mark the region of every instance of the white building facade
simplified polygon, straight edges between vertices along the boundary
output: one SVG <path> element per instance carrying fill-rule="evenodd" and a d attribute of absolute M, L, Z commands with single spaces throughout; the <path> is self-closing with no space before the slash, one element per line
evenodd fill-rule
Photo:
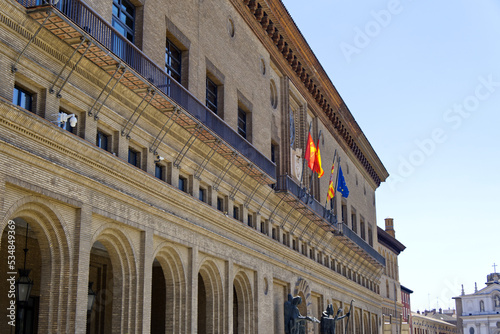
<path fill-rule="evenodd" d="M 465 294 L 462 288 L 462 295 L 454 298 L 456 302 L 458 321 L 458 326 L 462 333 L 467 334 L 500 334 L 500 273 L 491 273 L 487 278 L 486 287 L 480 290 L 475 289 L 474 294 Z"/>

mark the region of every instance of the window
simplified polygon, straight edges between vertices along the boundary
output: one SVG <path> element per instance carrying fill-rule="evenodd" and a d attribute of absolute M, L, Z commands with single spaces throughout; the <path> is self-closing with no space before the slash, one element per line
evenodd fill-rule
<path fill-rule="evenodd" d="M 278 148 L 278 146 L 274 144 L 271 144 L 271 161 L 276 164 L 277 160 Z"/>
<path fill-rule="evenodd" d="M 109 145 L 109 136 L 104 133 L 103 132 L 98 130 L 97 132 L 96 141 L 96 145 L 101 148 L 107 151 L 109 151 L 110 146 Z"/>
<path fill-rule="evenodd" d="M 218 86 L 211 80 L 207 77 L 206 80 L 206 105 L 210 110 L 216 114 L 218 114 L 218 106 L 217 102 L 218 96 Z"/>
<path fill-rule="evenodd" d="M 134 41 L 135 17 L 135 6 L 127 0 L 113 0 L 112 17 L 112 26 L 117 30 L 120 35 L 124 37 L 129 41 L 133 43 Z M 124 58 L 127 56 L 126 49 L 127 44 L 117 35 L 113 33 L 112 40 L 112 49 L 119 57 Z"/>
<path fill-rule="evenodd" d="M 29 111 L 33 112 L 33 94 L 21 88 L 16 85 L 14 88 L 13 103 Z"/>
<path fill-rule="evenodd" d="M 357 233 L 357 227 L 356 214 L 354 213 L 351 214 L 352 230 L 353 232 Z"/>
<path fill-rule="evenodd" d="M 178 82 L 181 83 L 181 58 L 182 54 L 180 49 L 175 46 L 171 40 L 167 38 L 166 42 L 165 63 L 165 71 L 174 79 Z"/>
<path fill-rule="evenodd" d="M 115 29 L 130 42 L 134 41 L 135 10 L 135 6 L 126 0 L 113 0 L 113 9 L 112 24 Z"/>
<path fill-rule="evenodd" d="M 200 186 L 199 191 L 199 200 L 203 202 L 206 202 L 207 200 L 207 192 L 205 188 L 201 188 Z"/>
<path fill-rule="evenodd" d="M 260 225 L 260 229 L 261 233 L 268 235 L 267 234 L 267 226 L 268 222 L 266 221 L 261 221 Z"/>
<path fill-rule="evenodd" d="M 247 115 L 245 111 L 243 109 L 239 108 L 238 109 L 238 132 L 243 138 L 247 138 Z"/>
<path fill-rule="evenodd" d="M 373 247 L 373 235 L 372 228 L 370 225 L 368 228 L 368 241 L 369 245 Z"/>
<path fill-rule="evenodd" d="M 185 177 L 181 176 L 179 176 L 178 185 L 178 189 L 184 192 L 187 192 L 187 179 Z"/>
<path fill-rule="evenodd" d="M 253 216 L 252 214 L 248 214 L 247 217 L 247 222 L 248 226 L 253 227 L 254 227 L 253 220 Z"/>
<path fill-rule="evenodd" d="M 224 199 L 221 197 L 217 197 L 217 210 L 218 210 L 222 212 L 224 211 Z"/>
<path fill-rule="evenodd" d="M 344 204 L 342 204 L 341 210 L 342 220 L 342 224 L 343 222 L 346 226 L 348 224 L 347 219 L 347 206 Z"/>
<path fill-rule="evenodd" d="M 156 163 L 155 166 L 155 177 L 161 180 L 164 180 L 165 178 L 165 167 L 162 165 L 158 163 Z"/>
<path fill-rule="evenodd" d="M 361 238 L 364 240 L 366 240 L 366 236 L 365 225 L 364 221 L 361 218 L 360 223 L 360 228 Z"/>
<path fill-rule="evenodd" d="M 272 239 L 277 240 L 278 240 L 278 236 L 277 229 L 278 228 L 274 227 L 272 229 Z"/>
<path fill-rule="evenodd" d="M 239 220 L 240 218 L 240 212 L 239 207 L 235 205 L 233 208 L 233 218 Z"/>
<path fill-rule="evenodd" d="M 132 148 L 129 148 L 128 157 L 128 163 L 129 163 L 137 167 L 139 167 L 140 161 L 140 153 Z"/>

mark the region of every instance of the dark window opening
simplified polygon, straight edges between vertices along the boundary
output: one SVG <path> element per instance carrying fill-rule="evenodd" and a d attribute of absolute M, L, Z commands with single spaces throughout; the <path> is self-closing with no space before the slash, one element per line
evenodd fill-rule
<path fill-rule="evenodd" d="M 164 166 L 163 166 L 160 164 L 155 164 L 155 177 L 161 180 L 164 180 Z"/>
<path fill-rule="evenodd" d="M 219 197 L 217 197 L 217 210 L 222 211 L 224 211 L 224 202 L 223 198 Z"/>
<path fill-rule="evenodd" d="M 206 202 L 206 189 L 202 188 L 200 188 L 199 191 L 199 200 L 205 202 Z"/>
<path fill-rule="evenodd" d="M 128 162 L 133 165 L 137 167 L 139 167 L 139 161 L 140 155 L 139 157 L 139 152 L 138 152 L 131 148 L 129 148 L 128 158 Z"/>
<path fill-rule="evenodd" d="M 218 113 L 218 106 L 217 102 L 218 94 L 218 86 L 211 80 L 207 77 L 206 80 L 206 105 L 210 110 L 216 114 Z"/>
<path fill-rule="evenodd" d="M 101 131 L 97 131 L 96 141 L 96 145 L 102 149 L 109 151 L 109 136 L 102 132 Z"/>
<path fill-rule="evenodd" d="M 20 107 L 32 112 L 33 111 L 32 107 L 33 98 L 33 94 L 15 85 L 14 90 L 13 100 L 12 102 L 16 105 L 20 106 Z"/>
<path fill-rule="evenodd" d="M 180 83 L 181 79 L 181 58 L 182 54 L 181 50 L 174 45 L 173 42 L 168 39 L 166 41 L 165 64 L 165 71 L 175 80 Z"/>
<path fill-rule="evenodd" d="M 240 108 L 238 108 L 238 132 L 243 138 L 247 138 L 247 115 L 245 111 Z"/>
<path fill-rule="evenodd" d="M 179 176 L 178 187 L 178 189 L 183 191 L 186 192 L 187 192 L 187 179 L 185 177 Z"/>

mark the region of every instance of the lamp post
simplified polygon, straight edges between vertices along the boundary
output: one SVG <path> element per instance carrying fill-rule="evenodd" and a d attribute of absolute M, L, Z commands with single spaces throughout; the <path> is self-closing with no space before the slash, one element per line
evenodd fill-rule
<path fill-rule="evenodd" d="M 30 269 L 26 269 L 26 263 L 27 253 L 29 250 L 27 246 L 29 224 L 27 224 L 26 229 L 26 235 L 24 253 L 24 262 L 23 269 L 19 269 L 19 277 L 16 282 L 16 300 L 18 307 L 16 329 L 16 333 L 20 333 L 24 332 L 24 321 L 25 307 L 29 299 L 32 287 L 33 287 L 34 283 L 29 277 Z"/>
<path fill-rule="evenodd" d="M 87 333 L 90 333 L 91 318 L 91 314 L 94 303 L 96 298 L 96 294 L 92 289 L 93 282 L 89 282 L 88 287 L 88 291 L 87 310 Z"/>

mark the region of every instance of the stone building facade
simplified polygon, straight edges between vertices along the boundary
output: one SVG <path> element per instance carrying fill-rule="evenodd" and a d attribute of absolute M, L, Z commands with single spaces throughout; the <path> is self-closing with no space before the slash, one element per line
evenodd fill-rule
<path fill-rule="evenodd" d="M 459 333 L 456 325 L 447 321 L 426 315 L 418 313 L 412 313 L 411 320 L 412 318 L 412 326 L 413 334 L 454 334 Z"/>
<path fill-rule="evenodd" d="M 382 329 L 382 306 L 386 299 L 383 277 L 388 261 L 381 255 L 376 223 L 375 191 L 388 173 L 280 1 L 232 0 L 177 1 L 111 0 L 18 1 L 0 0 L 0 228 L 2 235 L 0 243 L 0 309 L 6 310 L 10 304 L 8 274 L 24 267 L 31 270 L 29 276 L 34 284 L 18 325 L 25 333 L 284 333 L 283 306 L 288 294 L 302 296 L 301 312 L 318 318 L 329 303 L 347 311 L 351 300 L 355 300 L 350 323 L 337 323 L 351 333 L 379 333 Z M 348 199 L 336 194 L 332 205 L 326 201 L 331 163 L 335 156 L 343 171 L 349 191 Z M 302 162 L 309 130 L 321 150 L 325 175 L 319 180 Z M 10 228 L 15 229 L 15 255 L 9 254 Z M 87 312 L 90 282 L 97 298 Z M 0 332 L 13 330 L 2 316 Z M 317 325 L 307 324 L 307 333 L 320 333 Z M 5 272 L 10 256 L 15 256 L 15 264 Z"/>

